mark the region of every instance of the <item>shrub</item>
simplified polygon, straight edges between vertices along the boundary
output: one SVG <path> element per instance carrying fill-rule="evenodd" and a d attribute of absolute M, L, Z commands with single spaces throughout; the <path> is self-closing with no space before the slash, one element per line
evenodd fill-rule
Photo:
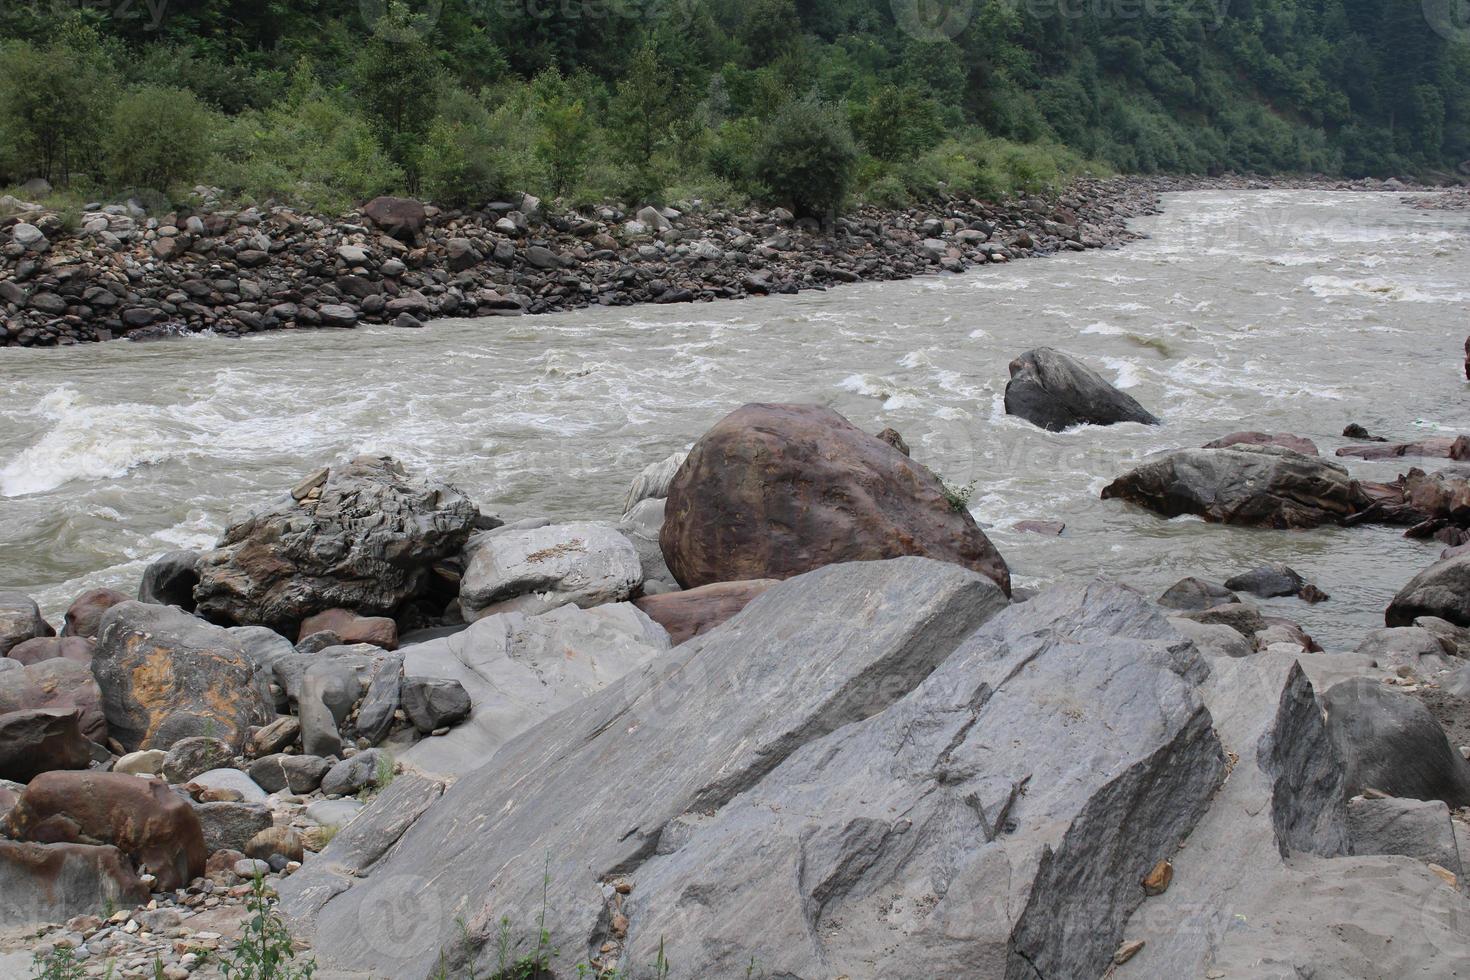
<path fill-rule="evenodd" d="M 98 35 L 90 29 L 74 27 L 61 32 L 61 39 L 41 48 L 23 41 L 0 46 L 0 134 L 5 137 L 7 168 L 17 178 L 40 177 L 53 182 L 68 183 L 74 175 L 94 169 L 98 161 L 95 152 L 116 87 L 115 71 Z"/>
<path fill-rule="evenodd" d="M 219 126 L 217 118 L 190 90 L 158 86 L 146 86 L 126 92 L 115 104 L 110 115 L 103 146 L 108 175 L 115 184 L 122 186 L 144 186 L 164 190 L 182 181 L 202 176 L 205 172 Z"/>
<path fill-rule="evenodd" d="M 838 107 L 809 96 L 788 102 L 771 120 L 754 152 L 753 176 L 775 197 L 802 215 L 826 215 L 840 206 L 848 194 L 857 160 L 857 150 L 845 115 Z"/>

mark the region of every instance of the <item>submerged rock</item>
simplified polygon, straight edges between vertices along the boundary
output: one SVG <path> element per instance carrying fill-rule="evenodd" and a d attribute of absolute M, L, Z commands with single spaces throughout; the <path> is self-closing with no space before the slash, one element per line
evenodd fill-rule
<path fill-rule="evenodd" d="M 732 412 L 701 438 L 671 484 L 661 536 L 662 551 L 674 576 L 685 589 L 725 581 L 788 578 L 829 564 L 918 555 L 962 565 L 987 575 L 1009 594 L 1010 578 L 1005 562 L 965 508 L 953 505 L 940 479 L 890 445 L 856 428 L 840 415 L 822 406 L 751 404 Z"/>
<path fill-rule="evenodd" d="M 1309 528 L 1345 520 L 1370 504 L 1367 497 L 1345 468 L 1317 457 L 1306 456 L 1277 446 L 1238 446 L 1227 449 L 1187 449 L 1170 452 L 1146 463 L 1114 481 L 1103 490 L 1102 499 L 1122 499 L 1170 517 L 1191 513 L 1212 522 L 1284 529 Z"/>
<path fill-rule="evenodd" d="M 1007 414 L 1021 417 L 1044 429 L 1059 431 L 1080 424 L 1109 425 L 1128 421 L 1157 426 L 1160 420 L 1141 406 L 1135 399 L 1119 390 L 1077 359 L 1051 348 L 1042 347 L 1025 353 L 1010 364 L 1010 378 L 1005 391 L 1005 409 Z"/>
<path fill-rule="evenodd" d="M 1312 440 L 1287 433 L 1268 433 L 1253 431 L 1234 432 L 1204 445 L 1205 449 L 1227 448 L 1239 445 L 1276 445 L 1306 455 L 1315 456 L 1320 454 L 1318 448 Z"/>

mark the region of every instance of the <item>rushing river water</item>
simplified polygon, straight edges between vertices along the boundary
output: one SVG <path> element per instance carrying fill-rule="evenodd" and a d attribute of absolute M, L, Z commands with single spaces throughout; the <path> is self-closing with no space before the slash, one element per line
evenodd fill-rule
<path fill-rule="evenodd" d="M 1219 580 L 1269 560 L 1285 560 L 1334 597 L 1316 608 L 1289 599 L 1269 602 L 1335 648 L 1353 648 L 1394 592 L 1442 547 L 1404 539 L 1388 527 L 1281 532 L 1211 526 L 1190 518 L 1168 521 L 1098 495 L 1104 484 L 1154 450 L 1200 444 L 1240 428 L 1308 435 L 1329 455 L 1349 420 L 1393 438 L 1470 430 L 1470 395 L 1461 365 L 1470 296 L 1470 214 L 1410 210 L 1395 195 L 1273 191 L 1171 194 L 1163 215 L 1136 222 L 1151 238 L 1121 250 L 1075 254 L 910 281 L 710 305 L 598 309 L 532 318 L 440 321 L 421 331 L 374 328 L 148 344 L 111 343 L 59 350 L 0 349 L 0 588 L 31 592 L 55 621 L 75 593 L 97 585 L 133 590 L 146 563 L 165 549 L 209 546 L 231 513 L 284 490 L 320 464 L 359 451 L 387 452 L 462 487 L 493 513 L 615 519 L 625 487 L 645 464 L 686 446 L 725 413 L 750 400 L 826 402 L 869 432 L 894 425 L 921 459 L 953 484 L 975 483 L 972 507 L 1024 586 L 1091 574 L 1113 576 L 1155 594 L 1185 574 Z M 1037 345 L 1052 345 L 1084 358 L 1166 421 L 1161 428 L 1128 425 L 1048 434 L 1002 413 L 1008 361 Z M 1064 520 L 1059 539 L 1010 530 L 1026 518 Z M 1353 462 L 1355 475 L 1386 480 L 1411 464 Z"/>

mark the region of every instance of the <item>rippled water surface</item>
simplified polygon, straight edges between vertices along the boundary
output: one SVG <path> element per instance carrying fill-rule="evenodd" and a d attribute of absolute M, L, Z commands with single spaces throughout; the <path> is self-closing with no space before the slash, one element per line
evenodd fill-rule
<path fill-rule="evenodd" d="M 591 310 L 532 318 L 440 321 L 419 332 L 384 328 L 48 350 L 0 349 L 0 587 L 32 592 L 55 619 L 74 593 L 97 584 L 132 590 L 146 562 L 165 549 L 208 546 L 233 512 L 285 489 L 322 462 L 361 451 L 388 452 L 469 490 L 489 510 L 516 516 L 616 518 L 624 489 L 644 464 L 686 446 L 722 415 L 748 400 L 824 401 L 870 431 L 896 426 L 920 458 L 954 484 L 976 483 L 972 506 L 1024 585 L 1101 573 L 1155 593 L 1187 573 L 1220 579 L 1268 560 L 1286 560 L 1334 596 L 1318 608 L 1283 599 L 1270 603 L 1336 646 L 1354 646 L 1400 585 L 1437 555 L 1439 545 L 1407 541 L 1391 528 L 1281 532 L 1223 528 L 1188 519 L 1168 521 L 1098 496 L 1105 483 L 1152 451 L 1200 443 L 1246 427 L 1311 436 L 1330 455 L 1349 420 L 1395 438 L 1470 430 L 1470 398 L 1462 367 L 1470 304 L 1470 214 L 1411 211 L 1394 196 L 1275 191 L 1171 194 L 1163 215 L 1137 222 L 1152 238 L 1119 251 L 1073 254 L 948 276 L 733 303 Z M 1002 414 L 1008 361 L 1043 343 L 1080 355 L 1167 421 L 1160 429 L 1132 425 L 1048 434 Z M 1066 534 L 1054 540 L 1009 529 L 1027 517 L 1066 521 Z M 1391 479 L 1404 465 L 1353 462 L 1356 475 Z"/>

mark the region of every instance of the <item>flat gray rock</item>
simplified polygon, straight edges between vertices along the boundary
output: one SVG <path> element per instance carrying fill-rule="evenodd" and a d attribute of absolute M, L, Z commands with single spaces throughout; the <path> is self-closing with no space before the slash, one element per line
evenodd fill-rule
<path fill-rule="evenodd" d="M 920 683 L 979 624 L 1005 607 L 1005 598 L 993 581 L 957 566 L 910 558 L 827 567 L 772 588 L 724 626 L 660 657 L 505 746 L 491 764 L 463 777 L 364 880 L 327 903 L 318 921 L 315 951 L 332 967 L 403 970 L 444 948 L 458 956 L 459 931 L 431 913 L 395 956 L 368 964 L 356 936 L 375 928 L 392 880 L 396 901 L 462 910 L 472 936 L 487 935 L 503 909 L 516 911 L 520 932 L 531 889 L 539 908 L 543 861 L 551 860 L 547 926 L 560 949 L 596 949 L 606 925 L 601 878 L 620 873 L 641 879 L 640 866 L 753 789 L 803 747 L 877 713 Z M 767 910 L 773 923 L 769 943 L 778 944 L 803 921 L 782 922 L 789 913 L 784 899 Z M 700 954 L 678 960 L 689 975 L 722 976 Z M 747 854 L 745 872 L 757 872 L 765 861 Z M 699 943 L 699 929 L 687 929 L 679 942 Z M 636 937 L 632 963 L 648 952 Z"/>
<path fill-rule="evenodd" d="M 627 600 L 642 581 L 642 565 L 633 544 L 614 528 L 584 521 L 509 532 L 504 529 L 474 537 L 466 549 L 466 567 L 461 581 L 460 602 L 467 619 L 474 620 L 502 612 L 540 613 L 568 604 L 586 608 Z"/>
<path fill-rule="evenodd" d="M 485 764 L 505 742 L 669 650 L 666 633 L 631 604 L 621 603 L 585 610 L 569 605 L 538 616 L 511 613 L 484 618 L 458 634 L 402 649 L 406 675 L 457 680 L 469 694 L 472 704 L 470 717 L 445 735 L 426 739 L 397 755 L 401 762 L 428 772 L 459 775 Z"/>
<path fill-rule="evenodd" d="M 1352 852 L 1358 855 L 1402 855 L 1435 864 L 1459 876 L 1463 875 L 1461 858 L 1448 806 L 1440 801 L 1424 801 L 1395 798 L 1371 799 L 1358 797 L 1349 801 L 1347 811 L 1348 826 Z"/>

